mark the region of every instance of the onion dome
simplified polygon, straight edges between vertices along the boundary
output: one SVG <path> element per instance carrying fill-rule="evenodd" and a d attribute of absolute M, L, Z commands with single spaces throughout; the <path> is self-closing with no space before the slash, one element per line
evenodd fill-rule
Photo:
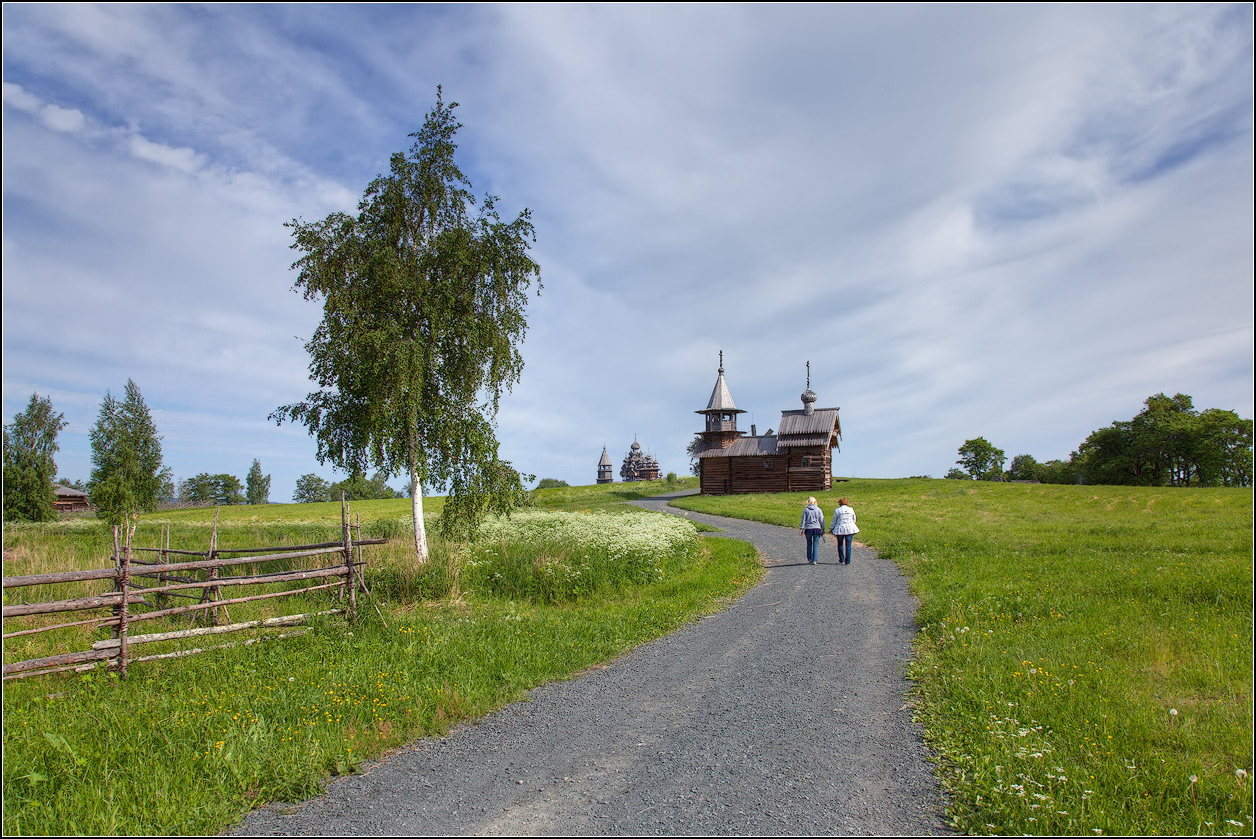
<path fill-rule="evenodd" d="M 807 386 L 805 390 L 801 395 L 801 400 L 803 404 L 803 408 L 804 414 L 810 415 L 814 410 L 814 404 L 818 399 L 817 395 L 810 389 L 810 366 L 808 360 L 807 365 Z"/>

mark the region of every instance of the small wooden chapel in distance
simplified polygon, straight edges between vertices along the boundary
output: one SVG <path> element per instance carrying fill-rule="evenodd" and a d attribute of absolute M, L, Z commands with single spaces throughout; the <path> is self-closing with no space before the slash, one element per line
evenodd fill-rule
<path fill-rule="evenodd" d="M 694 453 L 699 463 L 700 490 L 702 494 L 716 494 L 829 490 L 832 485 L 831 469 L 833 448 L 838 448 L 841 434 L 838 408 L 815 409 L 816 395 L 810 388 L 810 369 L 807 363 L 807 386 L 801 397 L 803 408 L 782 411 L 779 429 L 757 437 L 753 425 L 749 436 L 737 429 L 737 414 L 746 413 L 735 405 L 725 379 L 721 350 L 717 379 L 707 407 L 696 412 L 705 416 L 705 429 L 699 433 L 701 440 Z"/>

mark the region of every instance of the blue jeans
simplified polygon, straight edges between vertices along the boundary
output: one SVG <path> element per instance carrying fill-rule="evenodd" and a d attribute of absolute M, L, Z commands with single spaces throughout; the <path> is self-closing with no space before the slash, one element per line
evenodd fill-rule
<path fill-rule="evenodd" d="M 824 531 L 819 529 L 807 529 L 805 533 L 807 545 L 807 557 L 808 561 L 813 563 L 818 561 L 818 546 L 824 535 Z"/>
<path fill-rule="evenodd" d="M 834 534 L 837 541 L 837 548 L 839 559 L 839 563 L 849 564 L 853 543 L 853 534 L 842 535 Z"/>

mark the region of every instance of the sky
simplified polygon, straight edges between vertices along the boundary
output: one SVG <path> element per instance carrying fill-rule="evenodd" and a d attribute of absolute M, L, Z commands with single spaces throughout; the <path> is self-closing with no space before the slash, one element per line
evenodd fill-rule
<path fill-rule="evenodd" d="M 810 381 L 820 407 L 840 407 L 843 437 L 832 471 L 846 477 L 944 476 L 965 440 L 982 436 L 1008 454 L 1066 460 L 1091 431 L 1134 416 L 1153 393 L 1188 393 L 1196 406 L 1253 415 L 1253 9 L 1249 4 L 855 5 L 174 5 L 4 4 L 3 9 L 3 411 L 6 425 L 38 392 L 66 416 L 57 461 L 60 476 L 85 480 L 91 472 L 89 433 L 104 397 L 137 382 L 162 437 L 164 459 L 179 481 L 203 472 L 246 475 L 254 458 L 272 478 L 270 501 L 288 501 L 301 474 L 340 479 L 301 425 L 277 425 L 267 416 L 313 391 L 305 348 L 322 308 L 293 291 L 290 221 L 354 211 L 365 187 L 410 140 L 442 91 L 459 106 L 458 160 L 478 196 L 495 195 L 503 219 L 531 210 L 543 288 L 528 302 L 523 377 L 503 399 L 496 419 L 501 455 L 526 474 L 591 485 L 604 445 L 617 467 L 635 439 L 669 472 L 689 473 L 686 446 L 700 428 L 721 358 L 743 427 L 776 428 Z"/>

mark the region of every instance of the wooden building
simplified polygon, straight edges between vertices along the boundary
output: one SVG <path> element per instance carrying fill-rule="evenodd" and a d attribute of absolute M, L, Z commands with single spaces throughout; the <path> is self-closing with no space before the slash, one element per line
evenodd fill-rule
<path fill-rule="evenodd" d="M 89 509 L 88 497 L 86 492 L 61 485 L 55 485 L 53 489 L 54 493 L 54 507 L 57 512 L 73 512 Z"/>
<path fill-rule="evenodd" d="M 620 474 L 625 482 L 652 480 L 657 480 L 659 476 L 659 464 L 652 454 L 644 453 L 635 438 L 632 446 L 621 467 Z"/>
<path fill-rule="evenodd" d="M 701 440 L 694 453 L 699 462 L 701 494 L 823 491 L 831 488 L 832 449 L 838 448 L 841 434 L 838 408 L 815 408 L 817 397 L 810 387 L 810 374 L 808 361 L 807 388 L 801 396 L 802 409 L 782 411 L 779 429 L 758 437 L 753 426 L 749 435 L 737 428 L 737 415 L 744 412 L 735 405 L 725 379 L 721 353 L 717 379 L 707 407 L 696 412 L 705 416 L 705 429 L 699 433 Z"/>

